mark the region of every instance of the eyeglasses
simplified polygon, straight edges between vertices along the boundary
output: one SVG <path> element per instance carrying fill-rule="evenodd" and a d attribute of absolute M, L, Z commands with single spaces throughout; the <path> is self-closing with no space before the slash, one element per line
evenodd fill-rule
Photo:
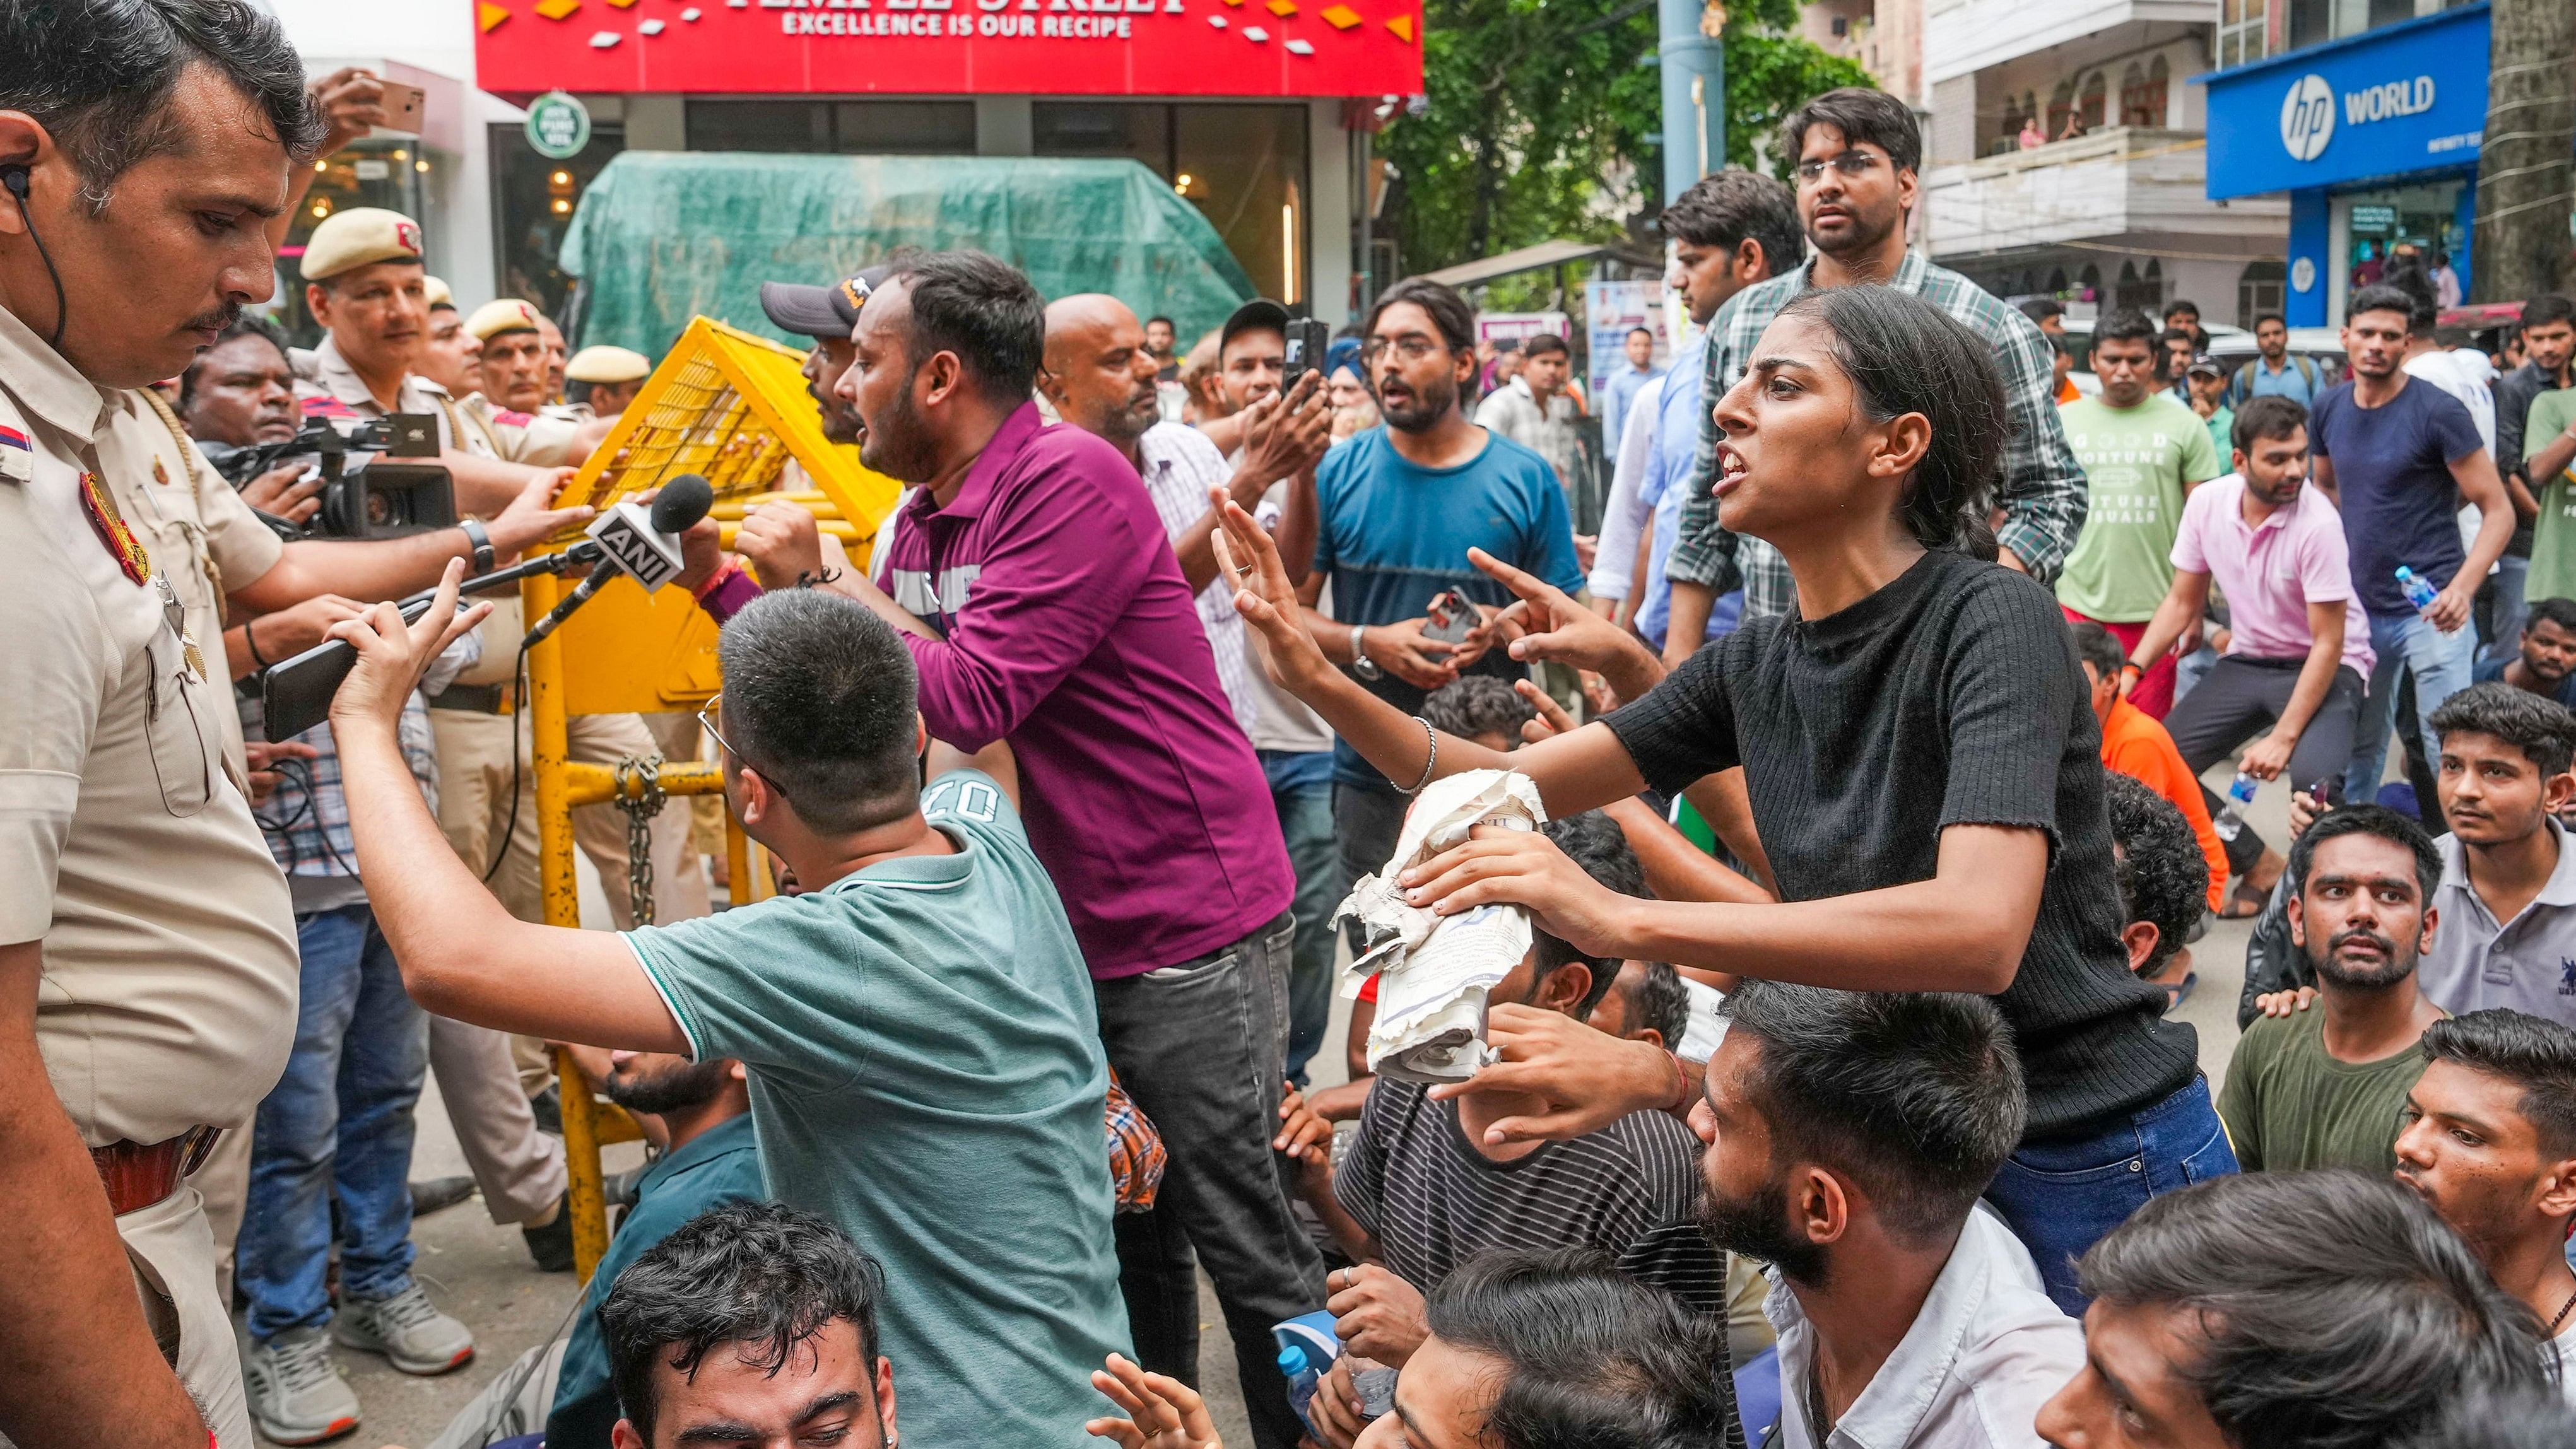
<path fill-rule="evenodd" d="M 707 705 L 697 712 L 697 721 L 708 735 L 714 738 L 720 747 L 733 756 L 746 767 L 758 769 L 739 748 L 733 746 L 716 725 L 715 716 L 721 701 L 721 692 L 711 697 Z M 783 799 L 789 799 L 788 793 L 770 772 L 760 769 L 761 778 Z"/>
<path fill-rule="evenodd" d="M 1849 150 L 1829 160 L 1800 161 L 1794 170 L 1801 183 L 1811 183 L 1820 179 L 1828 165 L 1848 180 L 1861 177 L 1880 164 L 1880 159 L 1869 152 Z"/>
<path fill-rule="evenodd" d="M 1441 344 L 1419 334 L 1409 334 L 1395 339 L 1371 338 L 1362 343 L 1361 352 L 1364 361 L 1373 365 L 1392 347 L 1405 362 L 1418 362 L 1428 358 L 1436 351 L 1445 350 Z"/>

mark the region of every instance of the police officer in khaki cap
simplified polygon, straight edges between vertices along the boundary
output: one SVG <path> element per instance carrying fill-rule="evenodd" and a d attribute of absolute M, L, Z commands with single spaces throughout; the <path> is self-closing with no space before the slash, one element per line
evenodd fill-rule
<path fill-rule="evenodd" d="M 434 276 L 425 278 L 424 296 L 428 306 L 428 335 L 416 371 L 438 384 L 454 398 L 463 399 L 474 393 L 479 385 L 479 340 L 466 330 L 447 284 Z"/>
<path fill-rule="evenodd" d="M 639 352 L 612 345 L 593 345 L 572 354 L 564 371 L 574 404 L 584 407 L 596 418 L 609 421 L 622 414 L 653 370 L 652 361 Z"/>

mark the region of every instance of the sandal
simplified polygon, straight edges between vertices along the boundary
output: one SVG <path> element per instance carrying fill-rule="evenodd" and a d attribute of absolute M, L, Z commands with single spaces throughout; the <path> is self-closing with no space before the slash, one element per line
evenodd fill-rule
<path fill-rule="evenodd" d="M 2197 985 L 2197 973 L 2188 971 L 2179 984 L 2163 984 L 2163 988 L 2168 996 L 2168 1005 L 2165 1010 L 2168 1016 L 2189 999 Z"/>
<path fill-rule="evenodd" d="M 2236 920 L 2249 919 L 2260 915 L 2268 904 L 2269 890 L 2250 893 L 2250 880 L 2240 878 L 2230 885 L 2227 898 L 2217 915 L 2221 920 Z"/>

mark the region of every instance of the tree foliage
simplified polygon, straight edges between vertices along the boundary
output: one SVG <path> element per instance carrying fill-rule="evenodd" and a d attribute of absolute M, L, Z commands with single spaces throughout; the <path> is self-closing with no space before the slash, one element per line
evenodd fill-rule
<path fill-rule="evenodd" d="M 1386 212 L 1406 272 L 1420 272 L 1555 237 L 1610 241 L 1626 233 L 1631 215 L 1661 207 L 1661 150 L 1646 139 L 1662 130 L 1654 0 L 1425 0 L 1425 96 L 1422 114 L 1400 113 L 1378 140 L 1396 175 Z M 1799 0 L 1750 0 L 1737 8 L 1725 33 L 1728 162 L 1751 166 L 1754 140 L 1805 100 L 1835 86 L 1872 83 L 1864 70 L 1794 35 Z"/>

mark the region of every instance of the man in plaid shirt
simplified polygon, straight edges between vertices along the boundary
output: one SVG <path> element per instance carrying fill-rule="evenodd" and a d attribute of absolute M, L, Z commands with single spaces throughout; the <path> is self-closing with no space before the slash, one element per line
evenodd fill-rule
<path fill-rule="evenodd" d="M 1994 488 L 2002 562 L 2051 583 L 2082 528 L 2087 508 L 2086 481 L 2065 440 L 2054 404 L 2051 347 L 2035 324 L 1964 277 L 1932 264 L 1905 244 L 1905 218 L 1916 199 L 1921 146 L 1918 122 L 1902 103 L 1880 91 L 1848 87 L 1817 97 L 1784 124 L 1786 147 L 1797 155 L 1797 199 L 1801 222 L 1818 253 L 1806 266 L 1743 290 L 1714 318 L 1715 343 L 1706 349 L 1706 382 L 1695 468 L 1666 570 L 1673 586 L 1666 662 L 1676 664 L 1698 646 L 1714 598 L 1741 584 L 1745 619 L 1795 612 L 1795 590 L 1786 562 L 1770 544 L 1723 529 L 1712 492 L 1720 432 L 1713 419 L 1714 403 L 1739 380 L 1761 335 L 1787 303 L 1808 288 L 1878 283 L 1916 293 L 1989 340 L 1995 350 L 2014 424 Z"/>

